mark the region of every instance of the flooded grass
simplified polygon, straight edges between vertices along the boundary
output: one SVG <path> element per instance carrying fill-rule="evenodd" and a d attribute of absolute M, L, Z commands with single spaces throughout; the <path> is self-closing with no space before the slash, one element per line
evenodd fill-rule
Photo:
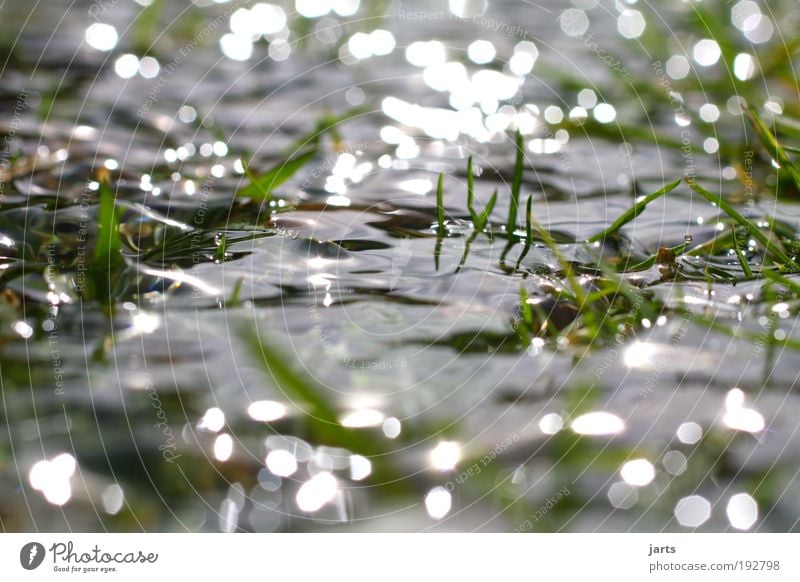
<path fill-rule="evenodd" d="M 76 55 L 61 87 L 59 49 L 42 46 L 41 31 L 60 10 L 34 11 L 20 43 L 8 48 L 1 129 L 5 139 L 0 176 L 0 351 L 4 436 L 0 438 L 0 522 L 4 530 L 379 531 L 385 530 L 588 531 L 796 531 L 800 518 L 792 497 L 798 491 L 796 442 L 800 233 L 800 110 L 794 69 L 798 44 L 789 28 L 800 16 L 792 2 L 777 2 L 766 15 L 756 3 L 670 3 L 658 10 L 632 5 L 623 11 L 487 3 L 495 21 L 528 25 L 524 39 L 483 28 L 471 15 L 411 23 L 379 3 L 306 15 L 300 5 L 195 6 L 184 14 L 157 0 L 144 8 L 129 2 L 96 21 L 92 5 L 53 35 Z M 740 516 L 732 495 L 747 495 L 757 514 Z"/>

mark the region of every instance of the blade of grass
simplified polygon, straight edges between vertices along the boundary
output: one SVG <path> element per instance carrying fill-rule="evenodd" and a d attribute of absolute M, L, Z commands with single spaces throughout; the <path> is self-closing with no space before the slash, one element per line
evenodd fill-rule
<path fill-rule="evenodd" d="M 383 486 L 407 493 L 409 481 L 396 473 L 390 464 L 385 460 L 389 451 L 386 445 L 366 432 L 346 427 L 339 422 L 335 406 L 325 395 L 329 389 L 320 385 L 307 374 L 296 369 L 288 363 L 288 359 L 271 346 L 265 344 L 257 329 L 246 327 L 242 333 L 242 337 L 254 358 L 259 362 L 265 375 L 270 378 L 289 400 L 295 403 L 302 403 L 311 435 L 318 443 L 343 448 L 372 458 L 373 470 L 370 478 Z"/>
<path fill-rule="evenodd" d="M 521 262 L 529 252 L 533 239 L 532 216 L 532 205 L 533 197 L 529 195 L 526 205 L 526 238 L 524 247 L 517 261 L 516 269 L 519 269 Z"/>
<path fill-rule="evenodd" d="M 119 229 L 119 217 L 115 202 L 115 195 L 106 177 L 101 177 L 99 183 L 100 203 L 98 213 L 98 219 L 99 227 L 92 260 L 88 270 L 90 284 L 88 287 L 89 297 L 99 301 L 104 308 L 113 309 L 112 290 L 116 275 L 126 264 L 121 253 L 122 247 L 122 241 Z"/>
<path fill-rule="evenodd" d="M 358 116 L 370 112 L 369 108 L 358 106 L 350 109 L 338 115 L 334 115 L 329 111 L 324 111 L 312 130 L 308 133 L 299 137 L 285 150 L 285 155 L 290 156 L 295 152 L 309 148 L 317 148 L 323 136 L 330 133 L 332 139 L 337 150 L 341 149 L 344 139 L 339 133 L 338 126 Z"/>
<path fill-rule="evenodd" d="M 532 207 L 533 197 L 532 195 L 528 197 L 526 208 L 526 241 L 527 245 L 531 244 L 533 240 L 532 217 Z"/>
<path fill-rule="evenodd" d="M 597 242 L 618 231 L 626 224 L 634 219 L 645 210 L 648 204 L 670 192 L 680 185 L 681 180 L 679 179 L 668 184 L 655 192 L 650 194 L 636 204 L 625 212 L 607 228 L 591 237 L 586 241 L 590 243 Z"/>
<path fill-rule="evenodd" d="M 316 438 L 326 443 L 347 448 L 353 451 L 371 453 L 374 449 L 373 442 L 362 433 L 345 428 L 340 424 L 335 407 L 324 395 L 326 389 L 295 369 L 273 348 L 264 344 L 257 330 L 247 328 L 245 335 L 245 339 L 253 355 L 261 363 L 265 373 L 287 397 L 290 401 L 301 404 L 308 418 L 310 427 Z"/>
<path fill-rule="evenodd" d="M 800 284 L 774 271 L 767 269 L 765 269 L 760 272 L 767 278 L 776 283 L 783 285 L 789 291 L 800 297 Z"/>
<path fill-rule="evenodd" d="M 519 200 L 521 189 L 523 173 L 524 149 L 523 150 L 524 143 L 522 135 L 518 129 L 515 136 L 516 158 L 514 172 L 512 181 L 511 196 L 508 216 L 506 228 L 509 236 L 512 236 L 516 229 Z"/>
<path fill-rule="evenodd" d="M 225 259 L 227 247 L 227 237 L 225 234 L 221 234 L 217 248 L 215 252 L 215 260 L 218 262 L 223 262 Z"/>
<path fill-rule="evenodd" d="M 475 226 L 477 230 L 482 230 L 485 228 L 489 218 L 496 204 L 498 196 L 498 192 L 496 188 L 493 194 L 483 211 L 479 217 L 479 224 Z"/>
<path fill-rule="evenodd" d="M 467 260 L 469 253 L 471 245 L 477 237 L 480 231 L 474 229 L 470 237 L 466 241 L 464 251 L 460 260 L 459 264 L 455 270 L 455 273 L 459 273 L 464 266 Z M 437 265 L 437 271 L 438 269 L 438 263 Z"/>
<path fill-rule="evenodd" d="M 655 265 L 658 258 L 658 254 L 656 254 L 647 259 L 623 270 L 626 273 L 639 271 L 648 269 Z M 670 248 L 669 249 L 676 257 L 682 254 L 689 245 L 690 243 L 685 242 Z"/>
<path fill-rule="evenodd" d="M 753 274 L 750 268 L 749 264 L 740 247 L 737 239 L 734 225 L 731 225 L 733 243 L 735 252 L 741 267 L 745 275 L 749 279 L 753 279 Z"/>
<path fill-rule="evenodd" d="M 436 197 L 437 215 L 437 237 L 444 237 L 446 233 L 445 222 L 445 214 L 443 202 L 443 188 L 444 173 L 439 174 Z"/>
<path fill-rule="evenodd" d="M 469 156 L 467 164 L 467 205 L 470 216 L 473 222 L 474 227 L 478 230 L 478 223 L 479 217 L 473 206 L 474 196 L 474 186 L 473 163 L 472 156 Z"/>
<path fill-rule="evenodd" d="M 243 277 L 239 277 L 235 283 L 232 291 L 231 296 L 228 302 L 226 302 L 226 307 L 234 307 L 240 305 L 240 300 L 241 290 L 245 280 Z"/>
<path fill-rule="evenodd" d="M 287 160 L 278 164 L 260 176 L 255 175 L 251 170 L 249 164 L 243 164 L 245 173 L 250 181 L 248 185 L 236 192 L 237 196 L 259 199 L 267 202 L 271 200 L 273 190 L 288 180 L 310 161 L 317 153 L 316 148 Z"/>
<path fill-rule="evenodd" d="M 715 195 L 698 184 L 693 178 L 689 178 L 687 182 L 690 188 L 708 200 L 710 203 L 715 204 L 724 212 L 743 227 L 771 253 L 786 267 L 797 270 L 798 266 L 760 230 L 757 226 L 734 209 L 731 204 L 724 200 L 721 196 Z"/>
<path fill-rule="evenodd" d="M 94 251 L 94 266 L 99 270 L 105 273 L 109 273 L 123 264 L 124 260 L 120 252 L 122 248 L 121 237 L 119 231 L 119 219 L 115 203 L 115 195 L 107 181 L 102 179 L 99 188 L 100 192 L 99 227 L 98 237 Z"/>
<path fill-rule="evenodd" d="M 794 182 L 796 188 L 800 191 L 800 170 L 790 158 L 774 134 L 763 121 L 752 107 L 747 108 L 748 117 L 753 127 L 765 148 L 772 157 L 791 177 Z"/>
<path fill-rule="evenodd" d="M 515 321 L 516 325 L 516 331 L 523 345 L 528 346 L 531 342 L 531 335 L 535 334 L 534 325 L 534 316 L 532 306 L 528 301 L 529 297 L 524 285 L 520 287 L 520 302 L 518 316 L 519 320 Z"/>
<path fill-rule="evenodd" d="M 152 50 L 159 18 L 166 3 L 164 0 L 154 0 L 140 10 L 131 26 L 132 30 L 134 46 L 138 54 L 144 55 Z"/>

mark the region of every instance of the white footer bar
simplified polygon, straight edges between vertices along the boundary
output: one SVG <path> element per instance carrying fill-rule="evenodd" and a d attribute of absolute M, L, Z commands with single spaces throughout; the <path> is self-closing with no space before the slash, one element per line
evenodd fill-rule
<path fill-rule="evenodd" d="M 186 582 L 224 581 L 277 580 L 372 582 L 420 582 L 431 580 L 483 581 L 516 580 L 551 580 L 668 581 L 676 580 L 800 581 L 800 536 L 788 534 L 363 534 L 341 535 L 309 534 L 0 534 L 0 580 L 112 580 L 116 581 L 169 580 L 169 576 L 186 576 Z"/>

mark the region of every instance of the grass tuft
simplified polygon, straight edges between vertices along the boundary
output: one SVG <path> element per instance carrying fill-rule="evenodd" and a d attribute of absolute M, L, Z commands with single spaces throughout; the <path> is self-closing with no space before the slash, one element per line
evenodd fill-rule
<path fill-rule="evenodd" d="M 784 170 L 790 175 L 799 193 L 800 191 L 800 170 L 787 154 L 786 150 L 780 143 L 775 135 L 758 115 L 752 107 L 748 107 L 747 110 L 748 117 L 756 133 L 767 151 L 780 166 Z"/>
<path fill-rule="evenodd" d="M 316 156 L 318 150 L 314 149 L 279 163 L 261 175 L 254 174 L 250 167 L 250 163 L 243 163 L 245 173 L 249 181 L 248 185 L 236 192 L 236 196 L 262 200 L 268 204 L 271 203 L 273 190 L 287 181 Z"/>
<path fill-rule="evenodd" d="M 691 189 L 705 198 L 711 203 L 716 205 L 726 214 L 739 224 L 748 230 L 751 235 L 765 247 L 768 253 L 773 255 L 784 268 L 788 268 L 794 270 L 798 270 L 797 264 L 782 250 L 765 235 L 757 225 L 742 215 L 729 203 L 723 199 L 721 195 L 715 195 L 698 184 L 693 178 L 689 178 L 687 182 Z"/>
<path fill-rule="evenodd" d="M 625 212 L 607 228 L 600 232 L 590 237 L 587 242 L 592 243 L 600 241 L 617 232 L 625 225 L 633 220 L 646 209 L 647 206 L 655 200 L 677 188 L 681 183 L 680 179 L 672 182 L 655 192 L 647 196 Z"/>

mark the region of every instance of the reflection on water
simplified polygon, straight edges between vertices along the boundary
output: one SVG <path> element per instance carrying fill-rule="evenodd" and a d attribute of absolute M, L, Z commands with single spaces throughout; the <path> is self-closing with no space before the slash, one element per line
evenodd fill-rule
<path fill-rule="evenodd" d="M 5 437 L 0 438 L 0 517 L 6 529 L 271 531 L 425 529 L 509 531 L 537 514 L 536 531 L 794 529 L 797 455 L 795 377 L 798 353 L 781 341 L 793 339 L 796 298 L 771 296 L 763 280 L 729 281 L 741 263 L 707 243 L 729 227 L 717 209 L 680 190 L 655 202 L 620 234 L 589 250 L 583 241 L 665 182 L 685 176 L 709 176 L 764 228 L 800 229 L 796 205 L 761 197 L 775 188 L 774 175 L 753 176 L 751 159 L 730 155 L 729 142 L 745 111 L 732 86 L 752 101 L 764 51 L 775 49 L 780 21 L 798 22 L 797 5 L 742 0 L 723 9 L 737 40 L 735 51 L 693 32 L 686 2 L 665 2 L 657 14 L 633 2 L 524 3 L 453 0 L 431 4 L 308 0 L 280 3 L 195 2 L 189 7 L 129 0 L 109 10 L 87 1 L 65 13 L 12 1 L 1 26 L 15 43 L 4 74 L 0 128 L 7 138 L 0 169 L 0 264 L 4 303 L 0 307 Z M 523 197 L 532 196 L 535 217 L 581 273 L 585 293 L 598 293 L 595 251 L 611 262 L 643 260 L 682 243 L 701 246 L 696 254 L 659 262 L 629 277 L 665 306 L 633 332 L 621 324 L 610 342 L 588 346 L 542 334 L 521 345 L 516 333 L 522 285 L 535 306 L 567 326 L 577 318 L 569 302 L 552 299 L 570 286 L 553 250 L 543 243 L 504 251 L 515 153 L 508 133 L 519 130 L 524 142 Z M 110 284 L 113 314 L 88 292 L 102 183 L 113 183 L 121 216 L 125 263 Z M 312 161 L 262 202 L 233 196 L 249 179 L 313 144 L 320 144 Z M 466 159 L 472 156 L 475 207 L 483 210 L 496 188 L 501 192 L 485 232 L 472 234 L 475 218 L 467 209 Z M 757 105 L 777 119 L 794 106 L 791 88 L 775 83 Z M 757 339 L 734 338 L 681 315 L 678 308 L 740 324 Z M 253 327 L 281 360 L 262 367 L 245 335 Z M 446 228 L 437 234 L 436 184 L 441 171 Z M 759 268 L 759 243 L 744 235 L 740 250 Z"/>

